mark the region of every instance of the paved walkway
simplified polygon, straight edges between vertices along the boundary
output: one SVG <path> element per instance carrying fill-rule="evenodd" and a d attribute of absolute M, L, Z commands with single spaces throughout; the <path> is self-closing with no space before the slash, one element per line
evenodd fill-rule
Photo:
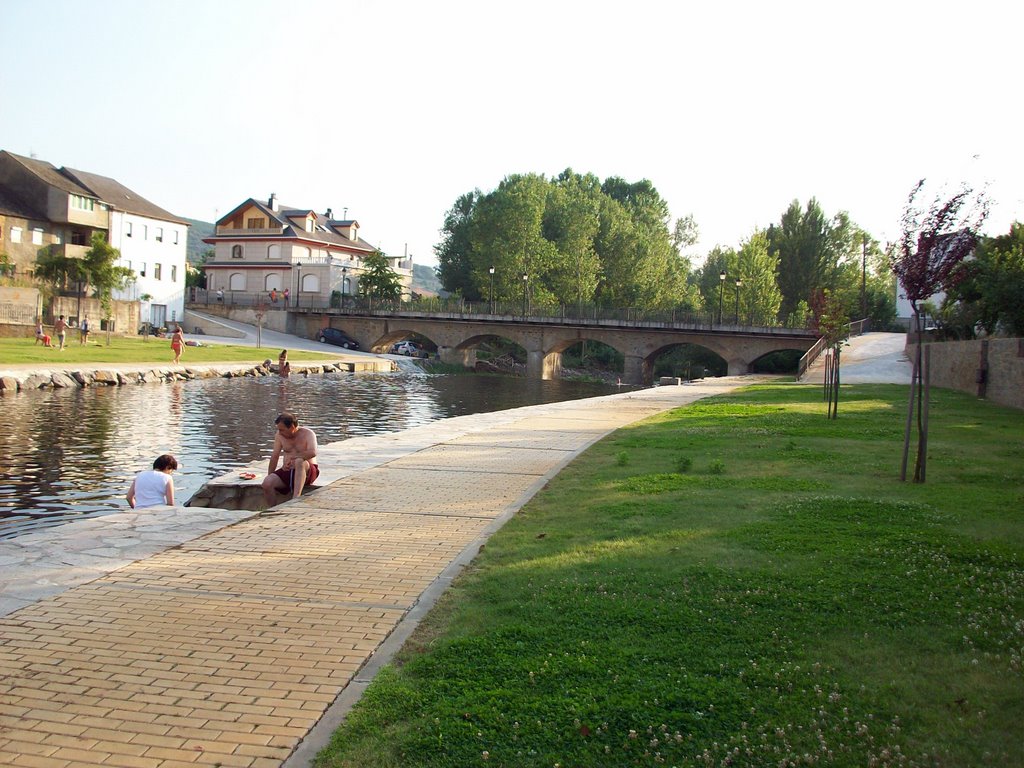
<path fill-rule="evenodd" d="M 486 539 L 572 459 L 610 431 L 662 411 L 757 381 L 755 377 L 735 377 L 451 419 L 398 433 L 334 444 L 325 450 L 350 454 L 351 472 L 325 488 L 264 513 L 177 509 L 172 516 L 140 512 L 77 523 L 0 544 L 0 742 L 0 766 L 53 768 L 305 767 L 376 672 L 404 642 L 422 615 Z"/>
<path fill-rule="evenodd" d="M 872 332 L 851 338 L 848 345 L 843 348 L 840 357 L 840 384 L 874 383 L 911 384 L 912 367 L 904 352 L 906 333 Z M 801 379 L 800 384 L 821 384 L 824 380 L 825 355 L 821 355 Z"/>

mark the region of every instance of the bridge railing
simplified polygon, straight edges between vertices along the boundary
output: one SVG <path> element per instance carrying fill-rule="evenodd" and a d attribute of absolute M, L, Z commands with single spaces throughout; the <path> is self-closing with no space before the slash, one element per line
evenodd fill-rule
<path fill-rule="evenodd" d="M 189 294 L 190 305 L 198 307 L 218 305 L 239 306 L 261 306 L 265 309 L 309 310 L 340 315 L 424 317 L 464 320 L 484 320 L 491 322 L 600 325 L 724 331 L 755 330 L 759 333 L 803 331 L 808 330 L 805 324 L 779 322 L 776 318 L 754 314 L 726 316 L 721 323 L 715 312 L 695 312 L 679 309 L 608 308 L 592 304 L 541 304 L 518 301 L 468 301 L 458 298 L 424 297 L 406 301 L 359 296 L 335 296 L 333 300 L 314 293 L 292 294 L 287 299 L 279 292 L 274 303 L 264 292 L 225 291 L 221 293 L 196 288 Z"/>
<path fill-rule="evenodd" d="M 797 380 L 800 380 L 826 347 L 826 339 L 822 336 L 801 358 L 798 363 Z M 848 332 L 847 336 L 849 337 L 861 335 L 870 331 L 870 318 L 850 322 L 847 326 Z"/>

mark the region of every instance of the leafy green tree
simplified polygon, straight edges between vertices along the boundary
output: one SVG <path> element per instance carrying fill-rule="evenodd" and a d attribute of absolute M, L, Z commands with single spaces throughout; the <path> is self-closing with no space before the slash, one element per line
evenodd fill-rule
<path fill-rule="evenodd" d="M 551 301 L 552 295 L 547 287 L 549 275 L 554 266 L 558 255 L 555 245 L 544 238 L 542 228 L 548 197 L 548 183 L 543 176 L 535 174 L 507 176 L 495 191 L 483 196 L 477 201 L 470 229 L 472 249 L 472 276 L 479 295 L 486 295 L 491 279 L 489 268 L 494 267 L 494 291 L 496 300 L 517 301 L 527 289 L 533 299 L 542 302 Z"/>
<path fill-rule="evenodd" d="M 473 277 L 474 264 L 471 237 L 471 226 L 476 204 L 483 195 L 478 188 L 460 196 L 446 214 L 441 230 L 442 240 L 434 248 L 438 261 L 437 275 L 446 291 L 472 299 L 480 299 L 480 285 Z"/>
<path fill-rule="evenodd" d="M 849 334 L 849 327 L 847 313 L 841 298 L 827 289 L 820 294 L 820 300 L 815 302 L 814 311 L 815 326 L 824 340 L 826 350 L 826 374 L 824 380 L 825 397 L 828 403 L 828 418 L 837 419 L 840 384 L 840 359 L 841 349 Z"/>
<path fill-rule="evenodd" d="M 582 177 L 567 169 L 555 182 L 549 193 L 543 227 L 546 239 L 554 243 L 559 254 L 548 277 L 551 291 L 560 303 L 581 305 L 592 302 L 599 281 L 600 263 L 595 247 L 595 243 L 600 224 L 601 191 L 598 179 L 592 175 Z"/>
<path fill-rule="evenodd" d="M 51 286 L 53 290 L 60 292 L 69 290 L 71 286 L 88 281 L 86 265 L 83 259 L 68 257 L 57 251 L 48 247 L 39 250 L 36 259 L 36 265 L 33 272 L 35 278 Z"/>
<path fill-rule="evenodd" d="M 100 301 L 104 319 L 108 321 L 108 344 L 109 336 L 110 320 L 113 314 L 112 294 L 116 290 L 122 290 L 137 279 L 131 268 L 115 265 L 120 258 L 120 251 L 112 246 L 106 239 L 105 233 L 97 231 L 92 234 L 90 248 L 82 259 L 84 273 L 87 281 Z"/>
<path fill-rule="evenodd" d="M 400 278 L 397 273 L 392 270 L 386 257 L 380 251 L 376 251 L 363 258 L 364 271 L 359 275 L 358 290 L 360 296 L 387 299 L 398 299 L 401 295 L 402 286 Z"/>
<path fill-rule="evenodd" d="M 739 322 L 759 325 L 772 323 L 777 316 L 782 297 L 775 280 L 776 259 L 769 251 L 767 233 L 762 230 L 753 233 L 737 250 L 717 246 L 710 252 L 700 273 L 699 283 L 705 309 L 718 322 L 731 323 L 738 318 Z M 742 285 L 736 287 L 737 279 Z"/>
<path fill-rule="evenodd" d="M 798 200 L 794 200 L 783 214 L 780 223 L 769 227 L 768 236 L 771 251 L 778 259 L 777 281 L 782 295 L 780 317 L 786 320 L 800 301 L 809 301 L 817 291 L 836 288 L 837 268 L 842 259 L 850 253 L 853 235 L 848 217 L 843 213 L 831 219 L 827 219 L 816 199 L 812 198 L 802 211 Z"/>
<path fill-rule="evenodd" d="M 971 261 L 964 264 L 963 280 L 948 293 L 942 310 L 946 317 L 958 310 L 964 337 L 971 337 L 975 325 L 980 326 L 988 334 L 1002 332 L 1012 336 L 1024 335 L 1024 225 L 1014 222 L 1006 235 L 980 240 Z"/>

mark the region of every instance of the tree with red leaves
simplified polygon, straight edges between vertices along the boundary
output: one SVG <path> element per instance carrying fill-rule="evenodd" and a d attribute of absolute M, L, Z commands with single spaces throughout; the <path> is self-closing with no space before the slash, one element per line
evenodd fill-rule
<path fill-rule="evenodd" d="M 922 354 L 923 347 L 920 323 L 920 303 L 941 291 L 949 291 L 963 278 L 964 271 L 959 267 L 973 251 L 978 240 L 978 232 L 988 213 L 988 201 L 983 192 L 977 193 L 966 184 L 946 200 L 938 194 L 926 210 L 917 203 L 925 183 L 923 179 L 911 191 L 901 222 L 902 233 L 900 241 L 892 257 L 892 268 L 913 310 L 911 332 L 916 334 L 916 352 L 914 357 L 901 469 L 901 481 L 906 479 L 911 427 L 915 413 L 915 398 L 918 445 L 913 482 L 924 482 L 926 473 L 928 392 L 925 383 L 927 379 L 927 356 Z"/>

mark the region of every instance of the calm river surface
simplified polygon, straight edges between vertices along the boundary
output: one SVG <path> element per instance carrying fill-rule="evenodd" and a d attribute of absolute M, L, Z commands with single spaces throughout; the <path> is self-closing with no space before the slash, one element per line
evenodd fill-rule
<path fill-rule="evenodd" d="M 607 394 L 616 388 L 568 381 L 545 381 L 474 375 L 426 375 L 419 371 L 388 374 L 351 374 L 229 379 L 30 392 L 2 398 L 6 429 L 0 433 L 0 539 L 73 520 L 128 509 L 123 496 L 136 472 L 151 468 L 153 460 L 162 453 L 174 453 L 182 467 L 175 474 L 175 500 L 182 504 L 208 480 L 271 454 L 274 416 L 290 410 L 317 433 L 320 444 L 404 429 L 449 417 Z"/>

